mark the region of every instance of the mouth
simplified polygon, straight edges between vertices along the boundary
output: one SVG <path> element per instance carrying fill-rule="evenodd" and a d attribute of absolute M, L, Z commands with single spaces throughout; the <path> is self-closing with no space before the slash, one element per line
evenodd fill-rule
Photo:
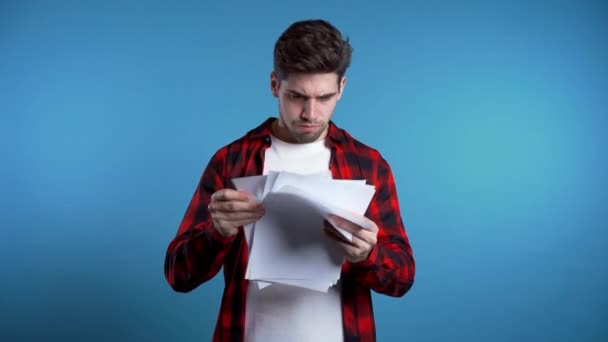
<path fill-rule="evenodd" d="M 296 126 L 303 131 L 310 132 L 318 130 L 320 126 L 318 125 L 304 125 L 300 124 Z"/>

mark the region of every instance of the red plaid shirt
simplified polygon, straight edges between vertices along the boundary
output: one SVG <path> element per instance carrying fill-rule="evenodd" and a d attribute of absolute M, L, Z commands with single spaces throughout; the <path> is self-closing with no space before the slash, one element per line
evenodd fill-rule
<path fill-rule="evenodd" d="M 212 194 L 223 188 L 234 188 L 230 179 L 263 174 L 264 152 L 270 145 L 270 127 L 275 118 L 269 118 L 265 122 L 242 137 L 217 151 L 211 159 L 200 180 L 175 237 L 168 246 L 165 263 L 165 276 L 171 287 L 177 292 L 190 292 L 216 275 L 223 265 L 225 285 L 220 310 L 212 341 L 244 341 L 246 295 L 248 283 L 244 276 L 248 259 L 248 248 L 242 229 L 233 237 L 223 237 L 215 229 L 207 208 Z M 414 284 L 415 264 L 412 250 L 402 222 L 393 174 L 388 164 L 377 151 L 359 142 L 344 130 L 330 122 L 327 140 L 332 151 L 330 165 L 334 179 L 365 179 L 376 187 L 376 192 L 365 215 L 379 226 L 377 244 L 372 250 L 368 259 L 356 264 L 345 262 L 341 270 L 343 329 L 345 341 L 376 341 L 375 327 L 370 290 L 396 297 L 403 296 Z"/>

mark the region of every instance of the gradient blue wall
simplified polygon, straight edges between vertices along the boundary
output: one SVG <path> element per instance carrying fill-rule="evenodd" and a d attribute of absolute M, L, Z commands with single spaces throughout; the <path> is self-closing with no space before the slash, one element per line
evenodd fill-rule
<path fill-rule="evenodd" d="M 188 295 L 173 293 L 163 277 L 164 252 L 175 232 L 210 154 L 277 111 L 268 87 L 273 41 L 295 19 L 323 17 L 333 22 L 349 36 L 355 49 L 348 87 L 335 115 L 336 122 L 381 151 L 393 167 L 405 221 L 417 258 L 417 281 L 409 294 L 399 299 L 374 295 L 379 341 L 608 341 L 608 248 L 608 153 L 608 7 L 603 1 L 489 2 L 397 2 L 380 4 L 314 1 L 291 3 L 252 2 L 6 1 L 0 2 L 1 224 L 0 339 L 9 341 L 21 338 L 77 340 L 156 340 L 209 341 L 223 288 L 221 275 Z"/>

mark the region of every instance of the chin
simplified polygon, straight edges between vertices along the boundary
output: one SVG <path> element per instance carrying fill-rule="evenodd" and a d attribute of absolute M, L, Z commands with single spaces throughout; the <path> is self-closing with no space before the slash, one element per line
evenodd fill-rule
<path fill-rule="evenodd" d="M 304 134 L 294 135 L 296 141 L 300 143 L 309 143 L 316 142 L 319 138 L 321 136 L 321 132 L 314 132 L 316 133 Z"/>

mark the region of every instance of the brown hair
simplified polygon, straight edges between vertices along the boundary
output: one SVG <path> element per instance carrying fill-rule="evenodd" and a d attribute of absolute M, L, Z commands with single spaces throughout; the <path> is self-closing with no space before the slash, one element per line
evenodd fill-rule
<path fill-rule="evenodd" d="M 280 80 L 284 80 L 292 73 L 337 73 L 339 83 L 351 63 L 352 48 L 348 42 L 348 38 L 344 39 L 339 31 L 327 21 L 317 19 L 299 21 L 292 24 L 285 30 L 275 43 L 274 52 L 274 70 Z"/>

